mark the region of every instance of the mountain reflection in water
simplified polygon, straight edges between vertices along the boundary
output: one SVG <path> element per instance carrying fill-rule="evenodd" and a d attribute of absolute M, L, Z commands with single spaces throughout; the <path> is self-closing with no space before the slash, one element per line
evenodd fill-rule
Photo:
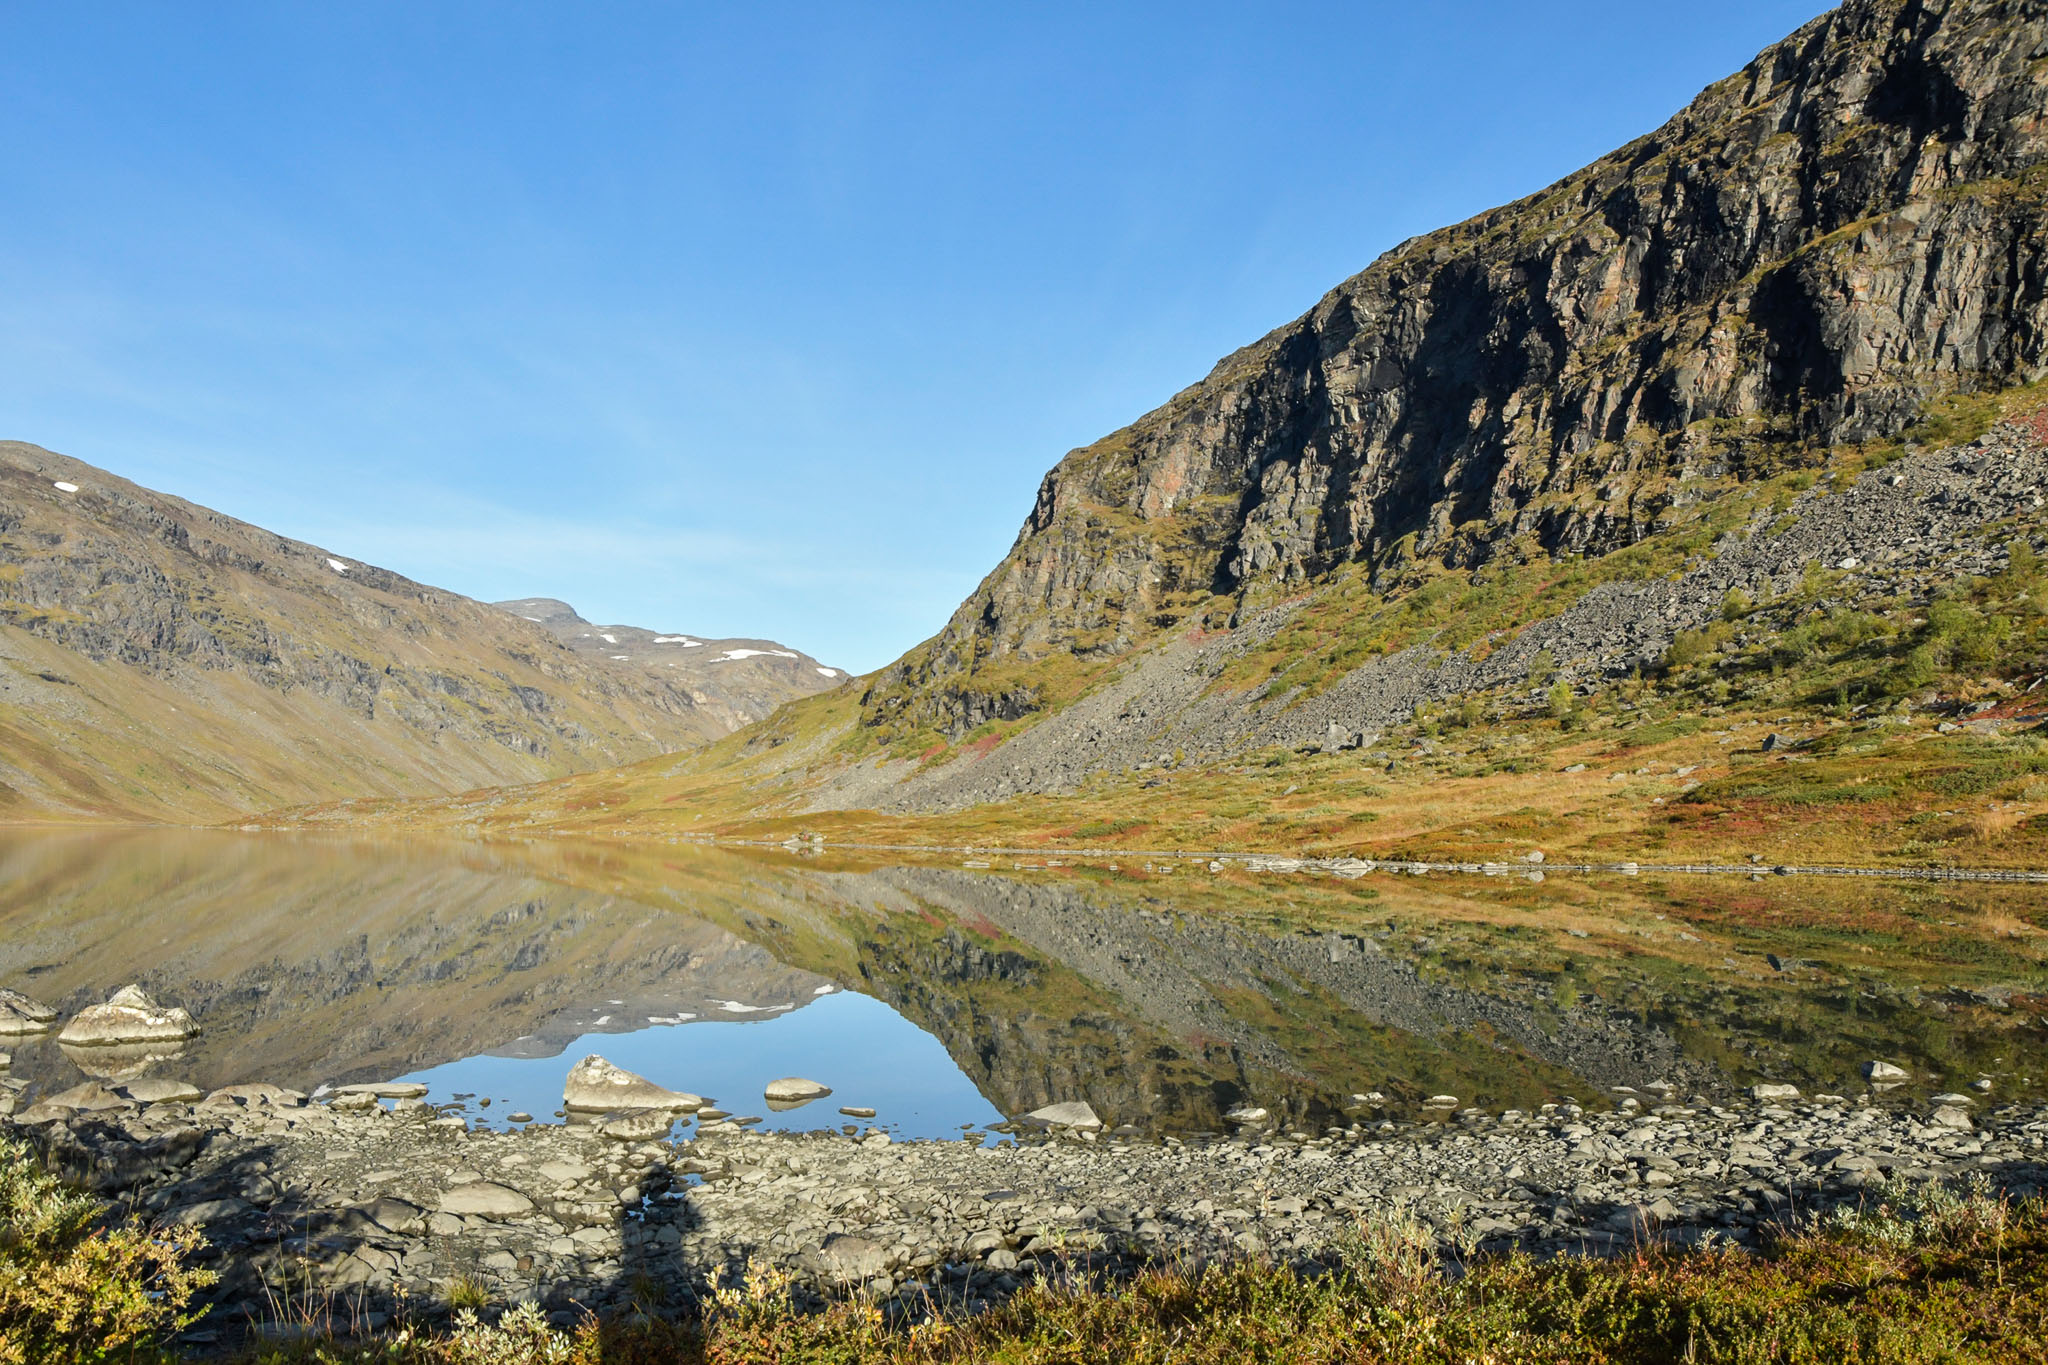
<path fill-rule="evenodd" d="M 1292 1127 L 1357 1121 L 1365 1093 L 1398 1110 L 1439 1092 L 1495 1109 L 1660 1082 L 1707 1093 L 1764 1074 L 1822 1088 L 1851 1086 L 1863 1057 L 1894 1057 L 1938 1078 L 1996 1068 L 2012 1095 L 2042 1070 L 2042 1029 L 2029 995 L 1934 995 L 1938 982 L 1855 978 L 1852 967 L 1772 974 L 1716 964 L 1697 934 L 1673 933 L 1668 955 L 1543 922 L 1540 905 L 1470 905 L 1454 890 L 1276 881 L 1234 890 L 1219 880 L 1062 869 L 1016 875 L 935 865 L 882 867 L 682 846 L 623 851 L 587 844 L 455 845 L 164 830 L 0 832 L 0 980 L 72 1013 L 131 980 L 194 1013 L 204 1032 L 173 1058 L 70 1055 L 48 1039 L 13 1041 L 14 1075 L 50 1088 L 74 1083 L 83 1068 L 117 1081 L 148 1071 L 204 1087 L 259 1079 L 302 1089 L 420 1074 L 441 1098 L 460 1088 L 546 1117 L 559 1099 L 561 1072 L 586 1049 L 785 1128 L 839 1123 L 838 1104 L 871 1105 L 902 1135 L 937 1136 L 1062 1100 L 1085 1099 L 1110 1123 L 1171 1132 L 1221 1129 L 1230 1108 L 1254 1103 Z M 834 1086 L 835 1097 L 780 1116 L 762 1109 L 759 1085 L 788 1073 Z"/>

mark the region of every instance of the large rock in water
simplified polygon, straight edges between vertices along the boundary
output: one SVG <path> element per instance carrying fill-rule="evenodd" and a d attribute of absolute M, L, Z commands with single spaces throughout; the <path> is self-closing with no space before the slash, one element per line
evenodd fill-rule
<path fill-rule="evenodd" d="M 576 1064 L 565 1079 L 564 1108 L 571 1111 L 590 1113 L 606 1113 L 634 1109 L 658 1109 L 679 1112 L 693 1112 L 705 1106 L 702 1097 L 684 1092 L 671 1091 L 592 1054 Z"/>
<path fill-rule="evenodd" d="M 11 989 L 0 989 L 0 1035 L 15 1036 L 45 1032 L 57 1013 L 54 1009 Z"/>
<path fill-rule="evenodd" d="M 197 1035 L 198 1030 L 190 1015 L 182 1008 L 158 1006 L 138 985 L 131 984 L 116 992 L 105 1004 L 88 1007 L 64 1026 L 57 1041 L 70 1046 L 91 1046 L 175 1042 Z"/>
<path fill-rule="evenodd" d="M 814 1081 L 798 1077 L 783 1077 L 768 1083 L 764 1089 L 764 1098 L 772 1104 L 799 1104 L 827 1096 L 832 1093 L 830 1088 Z"/>

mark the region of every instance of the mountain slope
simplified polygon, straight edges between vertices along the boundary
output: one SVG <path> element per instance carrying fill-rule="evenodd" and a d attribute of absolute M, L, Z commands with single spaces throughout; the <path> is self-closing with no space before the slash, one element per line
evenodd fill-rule
<path fill-rule="evenodd" d="M 744 717 L 730 699 L 707 704 L 684 682 L 569 649 L 547 630 L 509 614 L 137 486 L 84 463 L 20 443 L 0 443 L 0 817 L 106 817 L 210 821 L 257 809 L 341 795 L 418 795 L 554 776 L 696 745 L 727 732 Z"/>
<path fill-rule="evenodd" d="M 1109 661 L 1174 629 L 1218 628 L 1354 565 L 1391 593 L 1427 564 L 1466 569 L 1560 553 L 1602 555 L 1677 523 L 1726 484 L 1805 463 L 1813 447 L 1892 436 L 1933 396 L 2033 381 L 2048 360 L 2048 123 L 2048 25 L 2038 2 L 1856 0 L 1806 26 L 1706 92 L 1662 128 L 1533 196 L 1404 244 L 1331 292 L 1309 314 L 1221 361 L 1206 379 L 1129 427 L 1066 457 L 1047 475 L 1014 547 L 938 636 L 883 674 L 863 710 L 868 725 L 957 735 L 1064 701 L 1045 660 Z"/>
<path fill-rule="evenodd" d="M 2022 863 L 2048 855 L 2048 820 L 2032 820 L 2048 758 L 2007 732 L 2035 722 L 2048 656 L 2048 158 L 2048 5 L 2036 0 L 1853 0 L 1767 50 L 1658 130 L 1536 195 L 1400 246 L 1164 406 L 1054 467 L 1011 551 L 937 636 L 853 690 L 805 700 L 688 758 L 405 809 L 356 804 L 295 819 L 779 835 L 793 824 L 874 839 L 1393 853 L 1507 848 L 1537 836 L 1627 857 L 1667 848 L 1705 859 L 1770 847 L 1777 857 Z M 1652 757 L 1691 786 L 1647 783 Z"/>
<path fill-rule="evenodd" d="M 587 622 L 568 604 L 552 598 L 529 598 L 495 603 L 500 609 L 542 626 L 578 655 L 633 667 L 665 684 L 686 686 L 701 712 L 715 716 L 728 731 L 765 718 L 784 702 L 844 684 L 847 674 L 773 641 L 757 639 L 719 639 L 619 625 L 600 625 Z"/>

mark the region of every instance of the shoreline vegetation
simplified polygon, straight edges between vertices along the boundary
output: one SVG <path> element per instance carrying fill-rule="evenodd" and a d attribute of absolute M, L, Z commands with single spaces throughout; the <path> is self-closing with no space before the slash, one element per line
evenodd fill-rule
<path fill-rule="evenodd" d="M 1758 1249 L 1677 1250 L 1646 1239 L 1603 1258 L 1443 1252 L 1432 1228 L 1398 1212 L 1358 1218 L 1315 1257 L 1181 1259 L 1107 1277 L 1064 1252 L 1037 1258 L 1007 1300 L 972 1315 L 880 1301 L 855 1289 L 819 1308 L 795 1293 L 789 1272 L 754 1264 L 684 1317 L 663 1313 L 650 1288 L 624 1313 L 557 1326 L 535 1307 L 493 1303 L 479 1282 L 457 1282 L 444 1304 L 419 1304 L 367 1331 L 344 1299 L 283 1295 L 281 1323 L 264 1337 L 207 1353 L 243 1365 L 600 1365 L 729 1365 L 759 1361 L 910 1365 L 1130 1362 L 1579 1362 L 2025 1362 L 2048 1355 L 2048 1204 L 2002 1198 L 1983 1178 L 1916 1185 L 1894 1181 L 1871 1188 L 1863 1204 L 1771 1226 Z M 201 1239 L 192 1229 L 151 1228 L 60 1187 L 17 1141 L 0 1140 L 0 1360 L 12 1365 L 58 1360 L 162 1362 L 188 1358 L 165 1340 L 200 1320 L 190 1306 L 212 1277 L 188 1264 Z"/>

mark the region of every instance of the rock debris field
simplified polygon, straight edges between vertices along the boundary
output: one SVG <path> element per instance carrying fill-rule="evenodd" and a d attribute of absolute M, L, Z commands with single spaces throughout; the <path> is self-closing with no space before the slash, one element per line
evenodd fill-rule
<path fill-rule="evenodd" d="M 1753 1246 L 1765 1225 L 1871 1199 L 1887 1181 L 1981 1180 L 2020 1196 L 2048 1187 L 2048 1110 L 1978 1096 L 1801 1098 L 1784 1086 L 1717 1103 L 1656 1091 L 1491 1115 L 1438 1096 L 1421 1116 L 1362 1106 L 1349 1126 L 1315 1134 L 1247 1129 L 1227 1138 L 1154 1140 L 1057 1125 L 1003 1142 L 897 1142 L 877 1129 L 777 1135 L 713 1120 L 685 1142 L 667 1139 L 669 1114 L 647 1108 L 509 1132 L 488 1131 L 417 1097 L 417 1086 L 356 1087 L 319 1101 L 272 1085 L 239 1085 L 203 1097 L 142 1103 L 120 1086 L 29 1106 L 0 1125 L 30 1142 L 48 1166 L 149 1219 L 201 1228 L 222 1283 L 189 1345 L 231 1342 L 313 1299 L 359 1326 L 376 1326 L 402 1294 L 414 1312 L 433 1312 L 463 1282 L 501 1304 L 536 1300 L 564 1323 L 653 1294 L 675 1309 L 760 1263 L 791 1269 L 806 1298 L 864 1289 L 900 1314 L 996 1302 L 1037 1273 L 1083 1268 L 1116 1272 L 1158 1257 L 1260 1256 L 1305 1261 L 1327 1252 L 1363 1219 L 1408 1215 L 1433 1231 L 1447 1255 L 1521 1247 L 1540 1254 L 1607 1253 L 1649 1240 Z M 1085 1104 L 1062 1112 L 1092 1124 Z"/>

